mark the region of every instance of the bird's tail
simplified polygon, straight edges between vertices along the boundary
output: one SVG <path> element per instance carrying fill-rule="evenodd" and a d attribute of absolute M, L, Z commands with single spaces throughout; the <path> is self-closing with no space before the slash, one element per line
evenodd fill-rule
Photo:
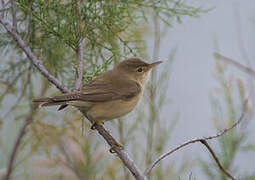
<path fill-rule="evenodd" d="M 46 106 L 55 106 L 60 105 L 59 109 L 57 110 L 61 110 L 68 106 L 67 103 L 73 99 L 69 98 L 73 96 L 69 96 L 71 95 L 69 94 L 64 95 L 66 94 L 58 96 L 53 97 L 49 97 L 43 98 L 34 99 L 33 102 L 37 104 L 41 104 L 39 105 L 43 107 Z"/>

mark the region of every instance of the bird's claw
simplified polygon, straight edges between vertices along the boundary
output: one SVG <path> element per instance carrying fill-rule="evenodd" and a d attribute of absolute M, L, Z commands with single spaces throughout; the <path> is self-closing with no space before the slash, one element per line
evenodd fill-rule
<path fill-rule="evenodd" d="M 99 122 L 101 123 L 94 122 L 91 127 L 91 130 L 95 130 L 97 125 L 101 125 L 99 124 L 103 125 L 105 123 L 103 122 Z"/>
<path fill-rule="evenodd" d="M 113 154 L 114 153 L 115 153 L 117 152 L 113 149 L 118 148 L 120 148 L 118 149 L 123 150 L 124 149 L 123 145 L 117 142 L 115 142 L 115 143 L 109 150 L 109 152 Z"/>
<path fill-rule="evenodd" d="M 91 130 L 95 130 L 96 128 L 97 123 L 93 123 L 91 127 Z"/>

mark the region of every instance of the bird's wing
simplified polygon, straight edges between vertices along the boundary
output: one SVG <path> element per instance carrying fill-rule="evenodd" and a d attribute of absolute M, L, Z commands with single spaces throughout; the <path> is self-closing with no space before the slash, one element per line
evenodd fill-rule
<path fill-rule="evenodd" d="M 111 83 L 103 81 L 99 80 L 95 81 L 85 85 L 78 94 L 79 98 L 77 100 L 87 101 L 96 102 L 100 102 L 112 100 L 123 99 L 128 99 L 133 97 L 137 95 L 141 90 L 141 88 L 139 84 L 132 80 L 126 80 L 112 81 Z"/>
<path fill-rule="evenodd" d="M 141 90 L 141 88 L 139 84 L 132 80 L 118 80 L 113 82 L 105 81 L 98 79 L 98 80 L 90 82 L 90 83 L 84 85 L 79 91 L 75 91 L 70 93 L 66 93 L 62 95 L 47 98 L 43 98 L 35 99 L 34 102 L 45 102 L 44 106 L 65 104 L 65 102 L 72 101 L 80 101 L 99 102 L 103 102 L 112 100 L 123 99 L 123 100 L 131 98 L 137 95 Z"/>

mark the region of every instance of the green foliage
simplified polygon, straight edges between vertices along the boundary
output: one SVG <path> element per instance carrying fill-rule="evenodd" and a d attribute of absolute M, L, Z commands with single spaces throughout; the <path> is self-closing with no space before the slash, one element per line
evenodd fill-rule
<path fill-rule="evenodd" d="M 84 64 L 83 75 L 84 83 L 110 68 L 126 57 L 135 56 L 147 58 L 151 55 L 146 52 L 146 44 L 144 40 L 150 32 L 151 27 L 150 20 L 153 13 L 165 23 L 169 25 L 176 20 L 180 21 L 183 16 L 197 17 L 201 13 L 207 12 L 207 10 L 190 6 L 184 1 L 165 0 L 157 1 L 145 0 L 132 0 L 128 1 L 118 0 L 103 1 L 95 0 L 80 1 L 80 5 L 76 5 L 78 1 L 62 0 L 55 1 L 51 0 L 44 1 L 40 0 L 16 0 L 18 30 L 19 34 L 47 69 L 51 73 L 72 89 L 77 65 L 77 51 L 79 43 L 84 39 L 83 60 Z M 41 109 L 33 114 L 34 121 L 30 126 L 19 150 L 18 157 L 15 163 L 15 170 L 12 179 L 121 179 L 125 174 L 125 179 L 130 179 L 131 177 L 122 164 L 113 157 L 109 157 L 107 149 L 97 136 L 89 131 L 89 124 L 85 123 L 83 133 L 81 129 L 81 116 L 77 112 L 70 108 L 60 116 L 50 109 L 45 110 Z M 0 48 L 1 52 L 0 75 L 0 133 L 4 135 L 0 136 L 0 168 L 5 167 L 8 155 L 14 140 L 6 136 L 7 132 L 14 137 L 22 120 L 30 114 L 32 107 L 31 100 L 35 97 L 45 96 L 56 94 L 56 89 L 43 77 L 38 73 L 21 50 L 1 26 L 0 31 Z M 154 128 L 153 117 L 157 116 L 148 117 L 141 113 L 133 122 L 119 121 L 116 125 L 121 142 L 133 151 L 135 162 L 141 162 L 143 168 L 151 161 L 144 162 L 146 151 L 144 147 L 139 147 L 138 142 L 132 140 L 142 132 L 146 140 L 152 142 L 152 148 L 147 157 L 153 158 L 162 153 L 174 127 L 174 123 L 167 126 L 159 126 L 158 121 Z M 162 94 L 153 98 L 146 98 L 146 111 L 157 112 L 156 105 L 159 109 L 168 102 L 164 97 L 168 86 L 169 68 L 173 60 L 174 50 L 165 68 L 157 80 L 160 87 L 156 94 Z M 178 177 L 181 173 L 187 169 L 187 162 L 183 162 L 181 168 L 176 170 L 171 163 L 164 167 L 159 165 L 155 170 L 154 179 L 170 176 Z M 140 119 L 150 118 L 150 124 L 156 133 L 150 133 L 150 129 L 146 127 Z M 7 2 L 5 16 L 7 20 L 11 21 L 11 4 Z M 142 150 L 136 154 L 138 148 Z M 178 119 L 177 115 L 172 119 Z"/>
<path fill-rule="evenodd" d="M 103 64 L 109 66 L 109 64 L 104 62 L 112 58 L 115 62 L 124 57 L 133 56 L 140 56 L 143 52 L 139 51 L 145 49 L 145 44 L 141 44 L 143 36 L 137 34 L 144 34 L 147 30 L 142 27 L 146 24 L 152 10 L 156 11 L 157 15 L 165 22 L 169 22 L 175 17 L 178 19 L 184 15 L 197 17 L 200 13 L 208 11 L 201 8 L 196 8 L 188 5 L 183 1 L 169 1 L 165 0 L 159 1 L 142 1 L 138 0 L 124 1 L 82 1 L 79 7 L 76 5 L 76 1 L 44 1 L 38 0 L 34 1 L 24 0 L 17 0 L 18 14 L 19 33 L 25 38 L 28 44 L 40 58 L 46 67 L 54 74 L 66 81 L 72 87 L 71 81 L 73 81 L 73 71 L 71 71 L 70 66 L 75 67 L 76 63 L 76 59 L 75 54 L 79 43 L 81 39 L 85 39 L 84 59 L 86 63 L 85 79 L 88 73 L 93 76 L 99 74 L 93 72 L 98 70 L 98 65 Z M 2 33 L 0 47 L 5 48 L 13 42 Z M 77 33 L 77 29 L 81 30 L 80 34 Z M 82 20 L 79 24 L 77 20 Z M 28 23 L 28 29 L 25 28 Z M 76 12 L 80 9 L 80 13 Z M 19 58 L 17 61 L 21 63 Z M 19 54 L 17 55 L 23 57 Z"/>
<path fill-rule="evenodd" d="M 219 85 L 214 92 L 211 97 L 211 101 L 213 110 L 213 121 L 218 132 L 223 130 L 222 127 L 228 128 L 237 121 L 238 121 L 241 115 L 243 108 L 246 96 L 247 91 L 244 85 L 243 80 L 239 78 L 228 72 L 227 65 L 216 60 L 216 71 L 215 76 L 219 83 Z M 247 138 L 246 126 L 239 125 L 241 126 L 233 129 L 225 135 L 217 139 L 219 148 L 216 156 L 220 159 L 222 166 L 233 175 L 238 174 L 238 166 L 234 166 L 234 162 L 238 153 L 241 153 L 243 144 Z M 204 160 L 200 160 L 200 164 L 208 178 L 212 180 L 216 180 L 220 179 L 223 180 L 227 179 L 226 174 L 222 173 L 212 158 L 210 163 Z M 237 100 L 234 99 L 234 93 L 238 93 L 240 98 Z M 249 175 L 246 174 L 246 176 L 240 176 L 248 179 L 254 176 L 253 174 Z M 245 150 L 252 150 L 252 146 L 245 146 L 248 148 Z M 241 123 L 247 123 L 245 118 Z"/>

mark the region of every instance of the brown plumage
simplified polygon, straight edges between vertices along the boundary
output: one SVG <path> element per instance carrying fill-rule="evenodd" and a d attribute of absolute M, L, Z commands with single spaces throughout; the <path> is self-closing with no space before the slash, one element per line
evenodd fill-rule
<path fill-rule="evenodd" d="M 43 104 L 40 106 L 51 106 L 60 105 L 59 111 L 63 109 L 69 105 L 85 110 L 89 116 L 93 118 L 96 122 L 100 121 L 109 120 L 119 117 L 126 114 L 132 110 L 135 106 L 139 100 L 142 94 L 146 80 L 151 69 L 155 66 L 161 62 L 150 64 L 143 61 L 138 58 L 131 58 L 121 62 L 118 66 L 111 70 L 103 73 L 99 76 L 90 82 L 85 84 L 78 90 L 58 96 L 35 99 L 34 102 Z"/>

